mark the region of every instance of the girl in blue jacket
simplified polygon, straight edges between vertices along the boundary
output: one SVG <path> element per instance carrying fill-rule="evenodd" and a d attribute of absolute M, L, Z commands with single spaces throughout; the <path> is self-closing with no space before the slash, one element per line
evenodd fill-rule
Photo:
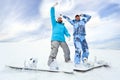
<path fill-rule="evenodd" d="M 64 25 L 64 24 L 61 17 L 58 17 L 56 22 L 55 15 L 55 10 L 54 6 L 55 6 L 59 3 L 57 3 L 52 7 L 51 8 L 50 13 L 52 26 L 52 30 L 51 45 L 51 54 L 49 56 L 48 62 L 48 66 L 50 66 L 50 68 L 57 69 L 58 69 L 58 66 L 55 66 L 55 63 L 53 66 L 54 61 L 55 62 L 58 51 L 59 46 L 61 46 L 63 50 L 64 54 L 65 62 L 69 62 L 70 60 L 70 51 L 68 46 L 65 40 L 65 36 L 69 38 L 70 38 L 70 33 L 69 35 L 68 31 Z"/>

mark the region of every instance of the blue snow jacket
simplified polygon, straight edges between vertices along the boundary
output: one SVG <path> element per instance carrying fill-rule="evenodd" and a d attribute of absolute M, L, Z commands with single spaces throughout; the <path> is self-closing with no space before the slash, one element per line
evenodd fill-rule
<path fill-rule="evenodd" d="M 82 19 L 78 21 L 76 20 L 72 20 L 68 17 L 67 16 L 63 16 L 63 18 L 67 19 L 67 21 L 71 23 L 73 25 L 74 29 L 73 35 L 75 36 L 76 35 L 85 36 L 86 35 L 85 24 L 90 20 L 91 16 L 86 14 L 83 14 L 82 18 L 83 17 Z"/>
<path fill-rule="evenodd" d="M 64 25 L 64 23 L 60 23 L 56 21 L 55 16 L 55 11 L 54 7 L 51 7 L 50 13 L 51 17 L 52 27 L 52 34 L 51 41 L 56 41 L 57 40 L 58 41 L 65 42 L 65 36 L 64 35 L 66 35 L 68 37 L 70 37 L 70 33 L 69 35 L 68 31 Z"/>

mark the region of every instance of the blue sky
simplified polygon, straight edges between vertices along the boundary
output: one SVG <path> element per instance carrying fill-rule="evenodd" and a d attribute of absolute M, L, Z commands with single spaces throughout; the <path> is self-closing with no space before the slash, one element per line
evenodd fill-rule
<path fill-rule="evenodd" d="M 2 42 L 21 41 L 38 40 L 42 38 L 50 37 L 51 30 L 50 25 L 51 27 L 49 11 L 51 6 L 57 1 L 59 2 L 59 4 L 56 8 L 56 16 L 57 16 L 61 13 L 66 15 L 72 18 L 74 18 L 74 15 L 80 13 L 86 13 L 91 15 L 92 17 L 92 18 L 86 26 L 87 26 L 87 29 L 88 39 L 90 39 L 90 42 L 93 41 L 106 39 L 105 40 L 116 38 L 114 39 L 118 38 L 120 28 L 119 27 L 119 22 L 120 15 L 119 17 L 120 11 L 120 4 L 119 0 L 106 0 L 108 1 L 102 0 L 98 1 L 98 0 L 94 1 L 96 0 L 0 0 L 0 41 Z M 69 31 L 72 31 L 72 27 L 65 21 L 66 26 L 68 26 Z M 93 38 L 96 37 L 99 35 L 101 35 L 99 38 L 95 39 Z M 106 34 L 106 36 L 101 36 L 104 34 Z M 106 30 L 110 29 L 109 30 L 109 31 Z"/>
<path fill-rule="evenodd" d="M 107 5 L 105 6 L 107 7 L 102 8 L 99 12 L 100 17 L 102 18 L 110 16 L 113 14 L 116 14 L 117 17 L 119 17 L 120 9 L 120 5 L 117 3 L 111 3 Z"/>

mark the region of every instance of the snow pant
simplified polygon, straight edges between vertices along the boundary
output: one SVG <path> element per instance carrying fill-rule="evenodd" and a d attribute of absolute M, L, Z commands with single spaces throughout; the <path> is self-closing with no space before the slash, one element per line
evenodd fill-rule
<path fill-rule="evenodd" d="M 55 41 L 51 41 L 51 52 L 49 56 L 48 62 L 48 66 L 52 63 L 55 58 L 56 60 L 56 58 L 58 51 L 59 46 L 61 46 L 62 50 L 63 49 L 65 61 L 66 62 L 70 61 L 70 51 L 68 46 L 66 42 Z"/>
<path fill-rule="evenodd" d="M 83 59 L 86 58 L 88 59 L 89 53 L 88 49 L 88 45 L 86 41 L 85 36 L 80 36 L 82 35 L 78 36 L 76 36 L 78 35 L 74 36 L 74 42 L 75 50 L 74 63 L 76 64 L 80 64 L 81 60 L 83 63 Z"/>

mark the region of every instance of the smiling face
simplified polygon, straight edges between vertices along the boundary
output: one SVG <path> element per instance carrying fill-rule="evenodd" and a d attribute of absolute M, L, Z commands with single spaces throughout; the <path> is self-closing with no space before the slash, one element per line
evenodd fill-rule
<path fill-rule="evenodd" d="M 78 20 L 76 21 L 80 20 L 80 15 L 76 15 L 75 18 L 75 20 Z"/>
<path fill-rule="evenodd" d="M 57 22 L 62 23 L 63 22 L 62 17 L 58 17 Z"/>

